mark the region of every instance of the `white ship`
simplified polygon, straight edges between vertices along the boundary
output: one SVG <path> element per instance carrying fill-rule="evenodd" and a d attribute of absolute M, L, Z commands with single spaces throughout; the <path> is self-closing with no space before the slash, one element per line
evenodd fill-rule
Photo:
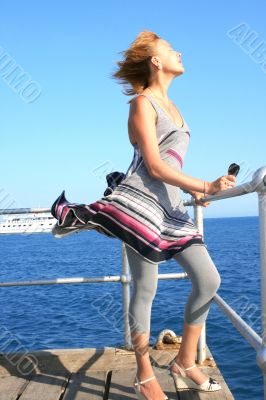
<path fill-rule="evenodd" d="M 49 213 L 35 213 L 31 214 L 26 214 L 22 215 L 22 214 L 17 215 L 15 214 L 6 216 L 4 215 L 2 216 L 2 220 L 0 220 L 0 234 L 23 233 L 36 233 L 51 232 L 53 225 L 58 221 Z"/>

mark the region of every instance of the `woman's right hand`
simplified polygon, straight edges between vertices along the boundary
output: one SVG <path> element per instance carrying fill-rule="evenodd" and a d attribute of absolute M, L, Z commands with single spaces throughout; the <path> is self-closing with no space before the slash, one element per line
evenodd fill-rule
<path fill-rule="evenodd" d="M 236 177 L 233 175 L 225 175 L 221 177 L 220 177 L 214 181 L 209 183 L 209 185 L 206 191 L 206 194 L 212 195 L 220 191 L 228 189 L 235 186 L 236 181 Z"/>

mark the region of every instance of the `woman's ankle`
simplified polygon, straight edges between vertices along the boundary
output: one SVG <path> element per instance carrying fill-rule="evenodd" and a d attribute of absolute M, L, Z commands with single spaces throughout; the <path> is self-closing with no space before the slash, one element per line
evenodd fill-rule
<path fill-rule="evenodd" d="M 185 357 L 177 355 L 175 358 L 175 360 L 181 367 L 186 368 L 187 368 L 195 364 L 195 359 L 190 357 Z"/>
<path fill-rule="evenodd" d="M 137 368 L 136 376 L 137 376 L 139 380 L 144 380 L 149 378 L 153 376 L 154 374 L 154 372 L 151 366 L 149 367 L 144 367 L 146 368 L 140 367 Z"/>

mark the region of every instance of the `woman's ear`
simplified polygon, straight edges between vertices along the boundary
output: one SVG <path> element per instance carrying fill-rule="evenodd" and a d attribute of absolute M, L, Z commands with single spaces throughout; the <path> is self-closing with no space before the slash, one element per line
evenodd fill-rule
<path fill-rule="evenodd" d="M 152 58 L 151 56 L 151 61 L 155 67 L 158 67 L 156 68 L 160 69 L 162 68 L 160 60 L 159 61 L 158 57 L 153 56 Z"/>

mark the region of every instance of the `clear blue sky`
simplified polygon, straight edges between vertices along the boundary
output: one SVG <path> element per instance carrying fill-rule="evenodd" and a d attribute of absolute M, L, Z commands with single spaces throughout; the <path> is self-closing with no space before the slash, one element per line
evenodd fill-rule
<path fill-rule="evenodd" d="M 126 2 L 121 0 L 97 2 L 87 1 L 18 1 L 2 2 L 0 17 L 0 55 L 8 57 L 38 86 L 40 92 L 35 101 L 29 102 L 1 74 L 0 79 L 1 135 L 1 153 L 0 208 L 5 208 L 7 199 L 13 202 L 10 207 L 49 207 L 64 188 L 70 202 L 90 203 L 101 198 L 106 187 L 105 175 L 113 170 L 125 172 L 132 159 L 133 149 L 129 142 L 127 133 L 128 103 L 129 97 L 122 94 L 122 86 L 110 77 L 121 57 L 119 52 L 127 48 L 141 30 L 151 30 L 167 40 L 181 53 L 186 72 L 172 82 L 168 94 L 180 110 L 191 129 L 191 139 L 182 172 L 211 181 L 226 173 L 230 162 L 241 163 L 243 173 L 238 178 L 239 183 L 251 179 L 251 172 L 266 164 L 265 146 L 266 108 L 266 54 L 264 54 L 265 67 L 249 53 L 256 47 L 245 48 L 226 33 L 242 23 L 247 27 L 247 33 L 254 30 L 258 44 L 266 41 L 266 1 L 234 1 L 224 0 L 219 2 L 201 1 L 142 1 Z M 205 217 L 257 215 L 257 194 L 251 194 L 244 197 L 212 203 L 204 212 Z"/>

